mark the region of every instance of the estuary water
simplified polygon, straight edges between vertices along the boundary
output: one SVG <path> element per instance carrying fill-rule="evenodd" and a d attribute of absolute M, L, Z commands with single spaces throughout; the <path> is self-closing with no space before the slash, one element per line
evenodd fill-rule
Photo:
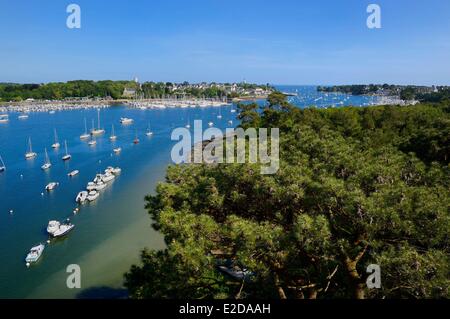
<path fill-rule="evenodd" d="M 236 125 L 236 114 L 231 112 L 232 107 L 176 108 L 139 110 L 119 105 L 100 110 L 101 127 L 107 132 L 96 139 L 98 144 L 93 147 L 78 138 L 84 131 L 84 118 L 90 127 L 93 119 L 97 126 L 97 109 L 88 109 L 59 111 L 54 114 L 46 112 L 29 113 L 29 118 L 20 120 L 17 113 L 9 113 L 10 119 L 9 123 L 0 123 L 0 153 L 8 169 L 0 175 L 0 298 L 76 298 L 121 297 L 127 295 L 123 288 L 123 275 L 133 263 L 138 263 L 140 251 L 144 248 L 157 249 L 165 247 L 162 236 L 151 228 L 151 221 L 145 209 L 144 195 L 154 192 L 157 182 L 164 180 L 166 166 L 171 163 L 170 153 L 175 141 L 171 141 L 171 131 L 177 127 L 185 127 L 189 120 L 192 127 L 194 120 L 203 120 L 204 129 L 211 120 L 215 127 L 223 129 Z M 334 105 L 367 105 L 374 102 L 368 97 L 356 97 L 340 94 L 329 95 L 316 92 L 315 87 L 305 86 L 279 86 L 280 90 L 299 94 L 288 99 L 300 107 L 316 104 L 319 108 Z M 74 215 L 75 197 L 94 177 L 109 165 L 122 167 L 122 173 L 108 188 L 103 191 L 97 201 L 82 206 L 78 214 Z M 46 243 L 48 236 L 45 231 L 49 220 L 64 220 L 69 218 L 76 227 L 65 239 L 53 240 L 47 244 L 43 255 L 37 264 L 27 268 L 24 259 L 30 248 L 38 243 Z M 66 284 L 67 276 L 66 267 L 75 263 L 81 267 L 81 289 L 69 289 Z M 28 138 L 31 138 L 33 150 L 39 155 L 31 160 L 24 159 Z M 46 147 L 53 166 L 47 171 L 40 170 L 45 160 L 44 149 Z M 63 162 L 61 158 L 64 154 L 64 140 L 68 145 L 68 150 L 72 157 L 71 161 Z M 62 147 L 56 151 L 51 148 L 54 138 L 55 128 Z M 59 186 L 50 194 L 43 189 L 50 182 L 58 182 Z M 134 118 L 134 124 L 127 126 L 119 124 L 120 117 Z M 114 143 L 109 140 L 113 123 L 118 137 Z M 66 175 L 73 170 L 80 170 L 79 175 L 70 178 Z M 149 125 L 154 134 L 150 137 L 144 135 Z M 122 152 L 117 155 L 112 151 L 116 147 L 122 147 Z M 132 144 L 136 134 L 140 140 L 139 145 Z"/>

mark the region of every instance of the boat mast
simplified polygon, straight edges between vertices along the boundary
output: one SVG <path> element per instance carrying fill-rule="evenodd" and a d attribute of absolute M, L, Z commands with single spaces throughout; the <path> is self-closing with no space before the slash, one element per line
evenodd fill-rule
<path fill-rule="evenodd" d="M 45 154 L 46 162 L 44 163 L 49 164 L 50 164 L 50 162 L 49 157 L 47 152 L 47 148 L 45 148 Z"/>
<path fill-rule="evenodd" d="M 0 168 L 1 167 L 6 170 L 6 167 L 2 158 L 0 154 L 0 160 L 1 164 Z"/>
<path fill-rule="evenodd" d="M 87 134 L 87 123 L 86 118 L 84 118 L 85 130 L 85 134 Z"/>
<path fill-rule="evenodd" d="M 32 146 L 31 139 L 30 136 L 28 141 L 29 143 L 29 153 L 32 153 Z"/>
<path fill-rule="evenodd" d="M 58 139 L 56 129 L 55 127 L 54 132 L 54 136 L 55 144 L 59 143 L 58 142 Z"/>
<path fill-rule="evenodd" d="M 65 147 L 66 155 L 68 155 L 67 142 L 65 139 Z"/>

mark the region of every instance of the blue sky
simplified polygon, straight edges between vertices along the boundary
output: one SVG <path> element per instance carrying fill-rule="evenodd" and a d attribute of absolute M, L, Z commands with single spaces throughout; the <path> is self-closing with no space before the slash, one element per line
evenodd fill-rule
<path fill-rule="evenodd" d="M 270 0 L 228 0 L 224 1 L 212 0 L 71 0 L 0 0 L 0 82 L 43 82 L 82 79 L 130 79 L 137 75 L 141 81 L 212 81 L 223 82 L 242 81 L 278 84 L 349 84 L 356 83 L 443 84 L 450 85 L 450 0 L 369 0 Z M 371 2 L 381 5 L 382 29 L 371 30 L 366 27 L 366 8 Z M 66 8 L 71 2 L 81 6 L 81 29 L 75 30 L 66 28 Z"/>

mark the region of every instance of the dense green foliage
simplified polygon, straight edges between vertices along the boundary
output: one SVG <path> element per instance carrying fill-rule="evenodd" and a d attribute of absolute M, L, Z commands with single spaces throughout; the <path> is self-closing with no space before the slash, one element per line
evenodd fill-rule
<path fill-rule="evenodd" d="M 74 81 L 42 84 L 26 84 L 0 83 L 0 101 L 14 101 L 19 102 L 27 99 L 44 100 L 58 100 L 74 98 L 101 98 L 110 97 L 114 99 L 127 98 L 162 98 L 172 96 L 184 97 L 183 96 L 202 98 L 230 98 L 237 97 L 258 88 L 273 90 L 269 85 L 261 85 L 242 83 L 236 85 L 238 91 L 233 92 L 229 91 L 232 84 L 218 84 L 214 83 L 198 85 L 192 85 L 187 82 L 176 84 L 169 82 L 146 82 L 141 85 L 133 81 L 100 81 L 78 80 Z M 125 88 L 131 90 L 132 94 L 123 96 Z"/>
<path fill-rule="evenodd" d="M 184 165 L 168 167 L 166 182 L 158 184 L 156 195 L 146 197 L 148 210 L 154 221 L 154 228 L 164 233 L 167 247 L 164 251 L 143 251 L 141 265 L 132 267 L 125 276 L 127 288 L 133 298 L 408 298 L 450 298 L 450 109 L 449 105 L 381 106 L 363 108 L 311 109 L 300 110 L 291 106 L 278 94 L 272 94 L 264 110 L 259 111 L 256 104 L 241 105 L 240 117 L 244 127 L 280 127 L 280 169 L 275 175 L 260 175 L 258 164 Z M 237 280 L 219 271 L 216 266 L 226 259 L 253 272 L 246 280 Z M 368 264 L 377 264 L 381 266 L 382 289 L 368 289 L 365 284 Z"/>
<path fill-rule="evenodd" d="M 41 84 L 0 84 L 0 101 L 21 101 L 29 98 L 43 100 L 59 100 L 67 98 L 96 97 L 103 98 L 109 96 L 115 99 L 121 98 L 125 87 L 130 88 L 137 88 L 137 84 L 132 81 L 98 81 L 79 80 L 75 81 Z"/>

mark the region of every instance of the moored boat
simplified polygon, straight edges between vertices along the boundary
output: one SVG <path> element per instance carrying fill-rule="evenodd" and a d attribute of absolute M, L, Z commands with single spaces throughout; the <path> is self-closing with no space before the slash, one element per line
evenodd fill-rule
<path fill-rule="evenodd" d="M 41 244 L 38 245 L 31 248 L 25 259 L 25 261 L 27 264 L 28 267 L 31 263 L 36 263 L 40 258 L 45 248 L 45 245 L 41 243 Z"/>
<path fill-rule="evenodd" d="M 69 173 L 68 174 L 69 177 L 73 177 L 79 174 L 79 170 L 75 170 Z"/>
<path fill-rule="evenodd" d="M 52 182 L 48 184 L 45 188 L 47 191 L 51 191 L 55 189 L 55 188 L 60 184 L 56 182 Z"/>
<path fill-rule="evenodd" d="M 87 200 L 89 193 L 86 191 L 82 191 L 80 192 L 79 192 L 76 198 L 76 202 L 80 204 L 86 203 L 84 202 Z"/>
<path fill-rule="evenodd" d="M 33 152 L 32 148 L 31 139 L 30 137 L 28 140 L 28 150 L 25 154 L 25 158 L 27 159 L 31 159 L 37 156 L 37 153 Z"/>
<path fill-rule="evenodd" d="M 99 196 L 99 193 L 97 191 L 93 190 L 91 191 L 90 191 L 88 195 L 87 200 L 91 202 L 96 200 Z"/>

